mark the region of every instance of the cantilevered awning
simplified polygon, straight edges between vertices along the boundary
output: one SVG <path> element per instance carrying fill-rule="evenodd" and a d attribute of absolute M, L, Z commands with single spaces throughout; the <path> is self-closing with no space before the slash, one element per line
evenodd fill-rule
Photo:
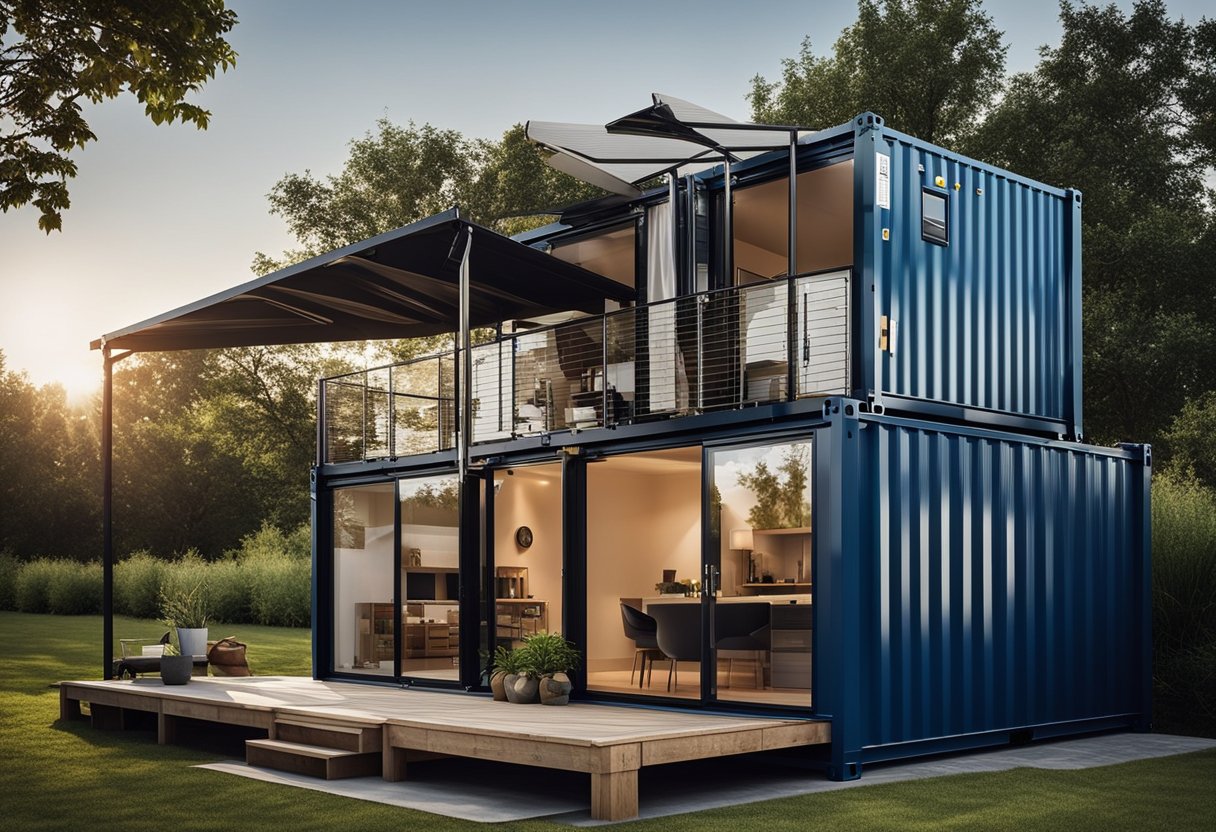
<path fill-rule="evenodd" d="M 633 300 L 631 288 L 553 257 L 460 218 L 457 208 L 384 234 L 311 259 L 104 336 L 90 346 L 146 351 L 417 337 L 457 331 L 459 320 L 459 270 L 467 233 L 473 235 L 470 257 L 470 326 L 485 326 L 501 321 L 571 310 L 601 313 L 604 299 Z"/>
<path fill-rule="evenodd" d="M 547 151 L 547 162 L 554 168 L 614 193 L 630 196 L 639 194 L 638 184 L 673 170 L 682 175 L 701 171 L 726 161 L 747 159 L 764 152 L 789 147 L 791 132 L 798 133 L 800 128 L 741 123 L 721 114 L 669 95 L 653 93 L 653 106 L 610 122 L 607 126 L 537 121 L 529 121 L 525 128 L 527 137 Z"/>

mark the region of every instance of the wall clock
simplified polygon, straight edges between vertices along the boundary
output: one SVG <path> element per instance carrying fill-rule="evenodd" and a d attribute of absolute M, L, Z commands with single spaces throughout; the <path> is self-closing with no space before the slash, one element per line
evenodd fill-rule
<path fill-rule="evenodd" d="M 526 526 L 520 526 L 515 533 L 516 544 L 521 548 L 526 549 L 532 545 L 534 539 L 532 530 Z"/>

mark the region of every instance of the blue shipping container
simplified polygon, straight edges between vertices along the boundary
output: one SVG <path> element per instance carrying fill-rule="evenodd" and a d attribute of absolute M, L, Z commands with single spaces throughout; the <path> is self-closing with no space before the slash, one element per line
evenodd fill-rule
<path fill-rule="evenodd" d="M 1151 700 L 1149 485 L 1152 460 L 1147 445 L 1108 449 L 858 412 L 853 403 L 833 402 L 832 423 L 819 438 L 817 529 L 817 710 L 833 717 L 834 775 L 855 777 L 864 762 L 1111 727 L 1148 728 Z"/>
<path fill-rule="evenodd" d="M 863 335 L 859 397 L 885 402 L 888 407 L 1014 428 L 1052 425 L 1061 436 L 1082 436 L 1080 192 L 1057 189 L 961 156 L 886 128 L 877 116 L 866 115 L 855 121 L 855 272 L 860 278 L 859 303 Z"/>

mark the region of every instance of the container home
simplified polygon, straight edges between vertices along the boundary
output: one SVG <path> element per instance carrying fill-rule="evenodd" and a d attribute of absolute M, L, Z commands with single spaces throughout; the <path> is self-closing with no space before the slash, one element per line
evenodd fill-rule
<path fill-rule="evenodd" d="M 1150 725 L 1149 505 L 1150 453 L 1148 446 L 1094 447 L 1082 443 L 1079 193 L 1040 184 L 896 133 L 870 112 L 829 130 L 742 124 L 666 95 L 651 106 L 604 126 L 530 122 L 528 132 L 554 165 L 612 193 L 561 212 L 559 221 L 510 241 L 449 212 L 306 262 L 107 337 L 97 347 L 132 350 L 395 337 L 457 331 L 454 351 L 318 382 L 318 458 L 313 474 L 313 665 L 316 678 L 485 691 L 488 655 L 540 631 L 561 632 L 584 653 L 574 692 L 581 699 L 829 720 L 832 744 L 821 760 L 833 778 L 856 778 L 868 762 L 1087 731 Z"/>

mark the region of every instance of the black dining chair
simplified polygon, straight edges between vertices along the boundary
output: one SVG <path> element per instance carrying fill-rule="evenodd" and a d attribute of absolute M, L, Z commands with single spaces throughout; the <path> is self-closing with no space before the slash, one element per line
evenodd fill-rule
<path fill-rule="evenodd" d="M 771 648 L 770 630 L 771 606 L 768 602 L 741 602 L 737 603 L 718 603 L 715 608 L 715 647 L 717 660 L 727 662 L 725 687 L 730 687 L 734 660 L 754 662 L 755 688 L 764 688 L 764 660 Z"/>
<path fill-rule="evenodd" d="M 654 618 L 622 601 L 620 605 L 625 636 L 635 642 L 635 653 L 630 680 L 631 686 L 638 667 L 639 658 L 641 662 L 641 673 L 638 682 L 640 688 L 646 683 L 648 659 L 652 669 L 653 661 L 666 658 L 658 647 L 656 635 L 657 625 Z"/>
<path fill-rule="evenodd" d="M 671 692 L 673 677 L 678 692 L 678 661 L 698 662 L 702 661 L 701 648 L 701 605 L 697 603 L 678 603 L 654 603 L 649 606 L 649 613 L 657 623 L 656 638 L 658 647 L 671 662 L 667 690 Z"/>

